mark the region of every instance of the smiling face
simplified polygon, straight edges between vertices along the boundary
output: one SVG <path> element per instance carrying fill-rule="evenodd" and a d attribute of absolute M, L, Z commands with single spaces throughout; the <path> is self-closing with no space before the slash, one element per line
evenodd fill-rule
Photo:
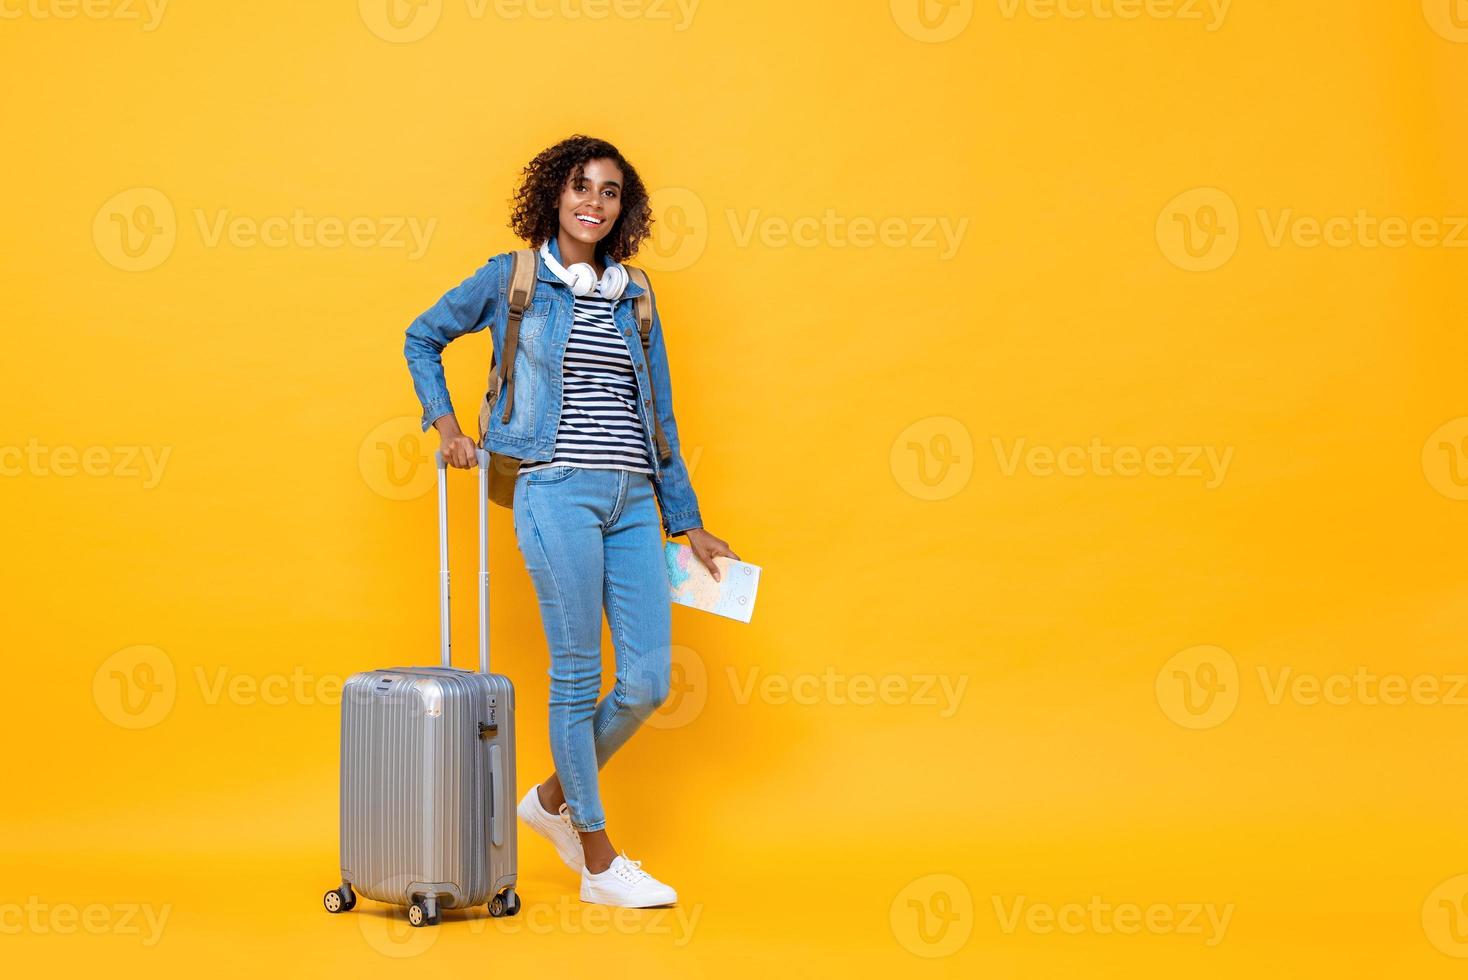
<path fill-rule="evenodd" d="M 586 244 L 592 250 L 612 230 L 620 214 L 624 175 L 613 160 L 602 158 L 587 161 L 580 176 L 573 173 L 563 188 L 559 200 L 559 220 L 561 235 Z"/>
<path fill-rule="evenodd" d="M 649 238 L 654 219 L 649 192 L 636 167 L 610 142 L 578 133 L 540 151 L 523 170 L 512 199 L 510 226 L 516 236 L 533 249 L 549 241 L 555 242 L 563 266 L 587 261 L 600 276 L 606 262 L 625 262 L 637 254 L 640 246 Z"/>

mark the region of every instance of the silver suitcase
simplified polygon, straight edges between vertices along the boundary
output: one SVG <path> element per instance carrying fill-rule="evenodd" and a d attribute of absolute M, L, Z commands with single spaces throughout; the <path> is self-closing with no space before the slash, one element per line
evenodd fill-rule
<path fill-rule="evenodd" d="M 488 452 L 479 451 L 479 673 L 455 669 L 451 666 L 446 470 L 442 457 L 436 453 L 440 542 L 440 667 L 400 667 L 354 674 L 344 685 L 342 699 L 340 812 L 341 886 L 325 893 L 324 906 L 332 913 L 351 911 L 358 896 L 406 907 L 412 926 L 437 925 L 442 909 L 459 909 L 487 902 L 492 916 L 513 915 L 521 908 L 515 889 L 517 870 L 514 690 L 508 677 L 489 673 Z"/>

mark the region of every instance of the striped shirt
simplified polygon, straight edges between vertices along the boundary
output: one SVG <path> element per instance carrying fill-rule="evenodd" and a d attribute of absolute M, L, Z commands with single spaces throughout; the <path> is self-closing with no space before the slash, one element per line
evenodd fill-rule
<path fill-rule="evenodd" d="M 598 294 L 575 297 L 573 323 L 563 358 L 563 400 L 553 456 L 549 461 L 522 461 L 520 473 L 560 465 L 593 468 L 624 469 L 649 475 L 653 472 L 637 407 L 639 395 L 634 366 L 626 343 L 614 324 L 612 301 Z"/>

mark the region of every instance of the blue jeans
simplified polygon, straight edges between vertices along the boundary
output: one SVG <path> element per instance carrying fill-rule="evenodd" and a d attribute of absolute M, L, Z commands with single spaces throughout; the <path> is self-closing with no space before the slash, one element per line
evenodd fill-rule
<path fill-rule="evenodd" d="M 648 476 L 630 471 L 558 465 L 518 475 L 514 490 L 513 509 L 516 538 L 536 591 L 550 653 L 549 725 L 552 754 L 575 829 L 585 833 L 606 826 L 598 786 L 598 770 L 668 696 L 671 670 L 671 601 L 654 486 Z M 609 693 L 598 702 L 601 683 L 601 622 L 603 606 L 610 626 L 616 661 L 616 680 Z"/>

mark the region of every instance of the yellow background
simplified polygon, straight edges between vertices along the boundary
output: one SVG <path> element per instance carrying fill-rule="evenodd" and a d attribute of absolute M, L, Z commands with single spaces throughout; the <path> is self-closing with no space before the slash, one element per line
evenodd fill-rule
<path fill-rule="evenodd" d="M 1007 0 L 918 9 L 911 3 L 697 5 L 541 3 L 549 17 L 458 0 L 387 9 L 384 2 L 170 3 L 151 31 L 142 5 L 6 0 L 0 31 L 5 97 L 2 405 L 7 800 L 0 817 L 0 946 L 6 964 L 132 976 L 464 971 L 559 975 L 1450 976 L 1468 953 L 1461 749 L 1467 705 L 1423 696 L 1398 705 L 1271 694 L 1280 676 L 1428 675 L 1449 690 L 1465 668 L 1463 246 L 1333 247 L 1270 237 L 1281 216 L 1438 219 L 1464 214 L 1468 13 L 1442 2 L 1258 2 L 1145 6 L 1123 18 L 1109 0 L 1072 0 L 1070 18 Z M 680 913 L 607 915 L 576 901 L 575 882 L 539 839 L 521 841 L 522 919 L 450 916 L 438 930 L 412 933 L 372 902 L 330 918 L 319 895 L 336 881 L 337 708 L 331 686 L 359 669 L 433 660 L 436 628 L 431 474 L 400 346 L 410 319 L 512 240 L 505 206 L 520 166 L 573 131 L 611 139 L 657 191 L 662 232 L 647 254 L 668 335 L 679 427 L 708 528 L 765 571 L 752 625 L 675 607 L 679 689 L 662 714 L 605 773 L 613 839 L 681 891 Z M 492 524 L 494 663 L 518 684 L 521 787 L 547 772 L 545 638 L 506 510 Z M 1122 935 L 1088 917 L 1072 932 L 1006 921 L 1011 908 L 1092 903 L 1232 908 L 1222 936 L 1160 928 Z M 1230 452 L 1222 478 L 1005 465 L 1022 446 Z M 315 221 L 369 219 L 358 245 L 213 235 L 299 212 Z M 472 660 L 470 478 L 454 474 L 459 663 Z M 451 347 L 445 362 L 461 421 L 471 425 L 489 355 L 483 333 Z M 421 256 L 381 238 L 408 217 L 434 229 Z M 156 938 L 122 921 L 129 904 L 169 916 Z M 169 455 L 154 486 L 126 450 Z M 964 685 L 951 711 L 924 684 Z M 955 252 L 921 230 L 964 228 Z"/>

